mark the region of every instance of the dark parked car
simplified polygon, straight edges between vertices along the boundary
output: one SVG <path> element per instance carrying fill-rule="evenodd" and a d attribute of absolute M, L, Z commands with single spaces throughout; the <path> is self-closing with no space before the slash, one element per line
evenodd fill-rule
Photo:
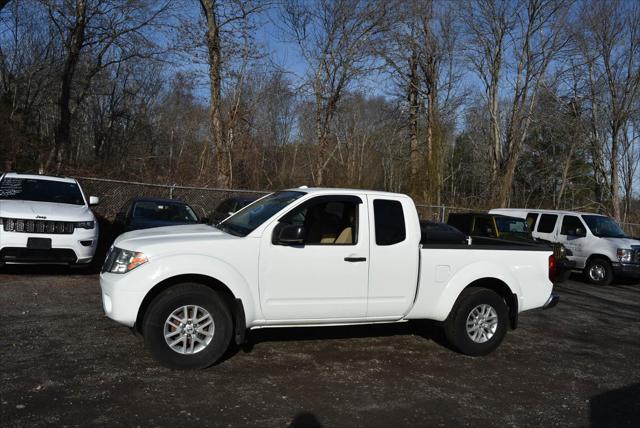
<path fill-rule="evenodd" d="M 258 196 L 240 196 L 238 197 L 233 197 L 223 200 L 209 216 L 209 224 L 215 225 L 246 206 L 258 199 Z"/>
<path fill-rule="evenodd" d="M 176 225 L 191 224 L 199 223 L 201 221 L 193 209 L 187 204 L 181 201 L 150 198 L 138 198 L 128 201 L 116 216 L 114 223 L 114 231 L 118 234 L 134 230 Z"/>
<path fill-rule="evenodd" d="M 453 213 L 449 215 L 447 223 L 474 238 L 498 239 L 519 242 L 536 242 L 541 244 L 550 246 L 554 253 L 557 264 L 556 270 L 558 280 L 565 280 L 569 276 L 571 271 L 575 266 L 575 262 L 567 258 L 567 255 L 572 255 L 569 249 L 565 248 L 561 243 L 552 242 L 532 237 L 529 227 L 525 219 L 497 214 L 481 213 Z"/>
<path fill-rule="evenodd" d="M 435 222 L 427 220 L 420 220 L 421 232 L 421 243 L 440 244 L 459 244 L 467 242 L 467 235 L 466 235 L 454 227 L 444 223 Z"/>

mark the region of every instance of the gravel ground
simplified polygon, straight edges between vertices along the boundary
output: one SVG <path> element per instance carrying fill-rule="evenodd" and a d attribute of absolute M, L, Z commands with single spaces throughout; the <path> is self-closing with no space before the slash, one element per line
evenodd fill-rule
<path fill-rule="evenodd" d="M 142 426 L 191 425 L 220 426 L 288 426 L 365 427 L 462 425 L 477 426 L 640 426 L 640 285 L 593 286 L 572 280 L 556 287 L 562 299 L 556 309 L 521 313 L 519 329 L 510 332 L 501 347 L 488 357 L 468 358 L 445 348 L 438 329 L 426 322 L 371 326 L 264 330 L 250 333 L 248 346 L 231 350 L 220 364 L 200 372 L 181 372 L 164 369 L 148 356 L 139 337 L 103 316 L 96 275 L 49 268 L 5 268 L 0 271 L 0 426 L 76 425 Z"/>

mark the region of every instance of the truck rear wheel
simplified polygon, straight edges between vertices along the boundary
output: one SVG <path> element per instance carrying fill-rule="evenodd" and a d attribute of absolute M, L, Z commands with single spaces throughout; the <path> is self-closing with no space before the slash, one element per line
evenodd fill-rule
<path fill-rule="evenodd" d="M 186 283 L 170 287 L 155 298 L 150 305 L 144 317 L 142 330 L 146 346 L 154 358 L 167 367 L 179 369 L 201 369 L 214 364 L 227 350 L 232 334 L 232 322 L 229 310 L 222 297 L 217 292 L 202 284 Z"/>
<path fill-rule="evenodd" d="M 446 321 L 444 326 L 445 334 L 449 342 L 461 353 L 472 356 L 486 355 L 496 349 L 502 341 L 506 333 L 509 320 L 507 306 L 503 298 L 493 291 L 485 288 L 470 288 L 463 291 Z"/>

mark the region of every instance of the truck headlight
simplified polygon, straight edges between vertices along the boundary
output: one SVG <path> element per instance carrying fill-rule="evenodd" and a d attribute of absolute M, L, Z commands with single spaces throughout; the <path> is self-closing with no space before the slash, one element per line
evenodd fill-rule
<path fill-rule="evenodd" d="M 146 256 L 141 252 L 130 251 L 114 247 L 108 256 L 102 271 L 105 272 L 123 274 L 128 272 L 147 262 L 148 260 Z"/>
<path fill-rule="evenodd" d="M 624 249 L 618 248 L 617 251 L 617 257 L 620 262 L 627 263 L 631 262 L 633 253 L 633 249 Z"/>
<path fill-rule="evenodd" d="M 95 222 L 93 221 L 84 221 L 82 222 L 76 222 L 75 225 L 76 228 L 90 229 L 94 229 L 95 227 Z"/>

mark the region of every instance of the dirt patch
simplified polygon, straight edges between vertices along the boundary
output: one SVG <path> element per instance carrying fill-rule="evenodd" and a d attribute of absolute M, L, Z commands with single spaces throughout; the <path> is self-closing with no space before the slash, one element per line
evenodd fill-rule
<path fill-rule="evenodd" d="M 510 332 L 502 346 L 488 357 L 472 358 L 460 355 L 442 346 L 439 331 L 427 322 L 372 326 L 263 330 L 249 333 L 249 346 L 231 351 L 220 364 L 200 372 L 181 372 L 164 369 L 148 356 L 139 337 L 103 316 L 97 276 L 63 269 L 3 269 L 0 275 L 0 426 L 67 425 L 178 425 L 197 424 L 217 426 L 421 426 L 454 425 L 507 426 L 551 425 L 636 426 L 640 423 L 640 332 L 640 285 L 618 285 L 600 288 L 574 281 L 555 287 L 563 300 L 550 311 L 531 311 L 521 315 L 519 329 Z"/>

